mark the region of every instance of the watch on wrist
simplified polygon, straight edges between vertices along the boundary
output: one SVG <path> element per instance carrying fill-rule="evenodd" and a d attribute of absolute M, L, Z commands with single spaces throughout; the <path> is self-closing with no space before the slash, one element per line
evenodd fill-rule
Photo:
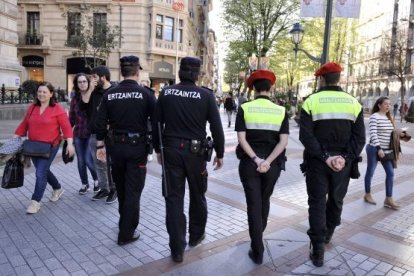
<path fill-rule="evenodd" d="M 96 149 L 100 149 L 104 148 L 104 145 L 99 145 L 101 146 L 96 146 Z"/>
<path fill-rule="evenodd" d="M 257 157 L 256 155 L 250 158 L 252 159 L 250 160 L 254 161 L 258 158 Z"/>

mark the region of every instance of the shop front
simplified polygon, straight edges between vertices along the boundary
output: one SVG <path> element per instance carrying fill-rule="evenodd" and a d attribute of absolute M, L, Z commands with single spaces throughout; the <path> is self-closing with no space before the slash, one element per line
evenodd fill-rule
<path fill-rule="evenodd" d="M 27 78 L 29 80 L 37 81 L 40 82 L 44 81 L 44 58 L 40 56 L 32 55 L 22 56 L 22 66 L 26 68 Z"/>
<path fill-rule="evenodd" d="M 158 96 L 159 92 L 166 86 L 173 84 L 174 84 L 175 80 L 175 76 L 173 73 L 173 64 L 169 63 L 165 61 L 158 61 L 160 62 L 156 62 L 155 61 L 153 70 L 149 75 L 151 84 L 151 88 L 154 89 L 156 96 Z"/>

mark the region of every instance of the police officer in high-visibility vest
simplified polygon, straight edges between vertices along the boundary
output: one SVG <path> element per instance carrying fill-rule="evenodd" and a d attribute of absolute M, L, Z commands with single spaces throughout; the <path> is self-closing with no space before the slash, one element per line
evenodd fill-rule
<path fill-rule="evenodd" d="M 236 150 L 237 157 L 240 159 L 239 170 L 240 179 L 244 189 L 246 198 L 249 229 L 249 233 L 251 240 L 251 248 L 248 255 L 254 263 L 259 264 L 263 262 L 264 247 L 262 237 L 267 224 L 270 205 L 270 200 L 273 190 L 282 170 L 284 170 L 285 156 L 285 149 L 288 143 L 289 127 L 288 117 L 285 108 L 273 103 L 270 99 L 270 90 L 272 86 L 276 81 L 276 77 L 273 72 L 266 70 L 258 70 L 251 75 L 247 81 L 247 87 L 254 88 L 256 95 L 255 100 L 243 103 L 238 110 L 235 126 L 237 133 L 239 144 Z"/>
<path fill-rule="evenodd" d="M 362 108 L 356 99 L 342 90 L 338 85 L 342 69 L 340 65 L 335 63 L 326 63 L 315 72 L 315 76 L 319 77 L 320 89 L 315 93 L 310 95 L 302 105 L 300 121 L 300 131 L 299 138 L 305 148 L 304 155 L 304 162 L 301 167 L 306 176 L 309 210 L 309 228 L 307 232 L 311 241 L 310 259 L 315 266 L 322 267 L 324 260 L 324 244 L 330 242 L 336 226 L 340 225 L 343 201 L 348 189 L 352 165 L 358 158 L 365 144 L 365 131 Z"/>
<path fill-rule="evenodd" d="M 108 139 L 108 143 L 105 142 L 111 161 L 111 171 L 118 195 L 120 220 L 119 224 L 118 245 L 124 245 L 136 241 L 139 237 L 139 233 L 135 231 L 139 223 L 140 199 L 145 183 L 148 148 L 147 136 L 148 132 L 147 118 L 152 118 L 155 105 L 155 97 L 152 91 L 141 86 L 137 83 L 139 79 L 139 72 L 141 68 L 138 56 L 125 56 L 120 59 L 121 74 L 125 78 L 116 87 L 109 90 L 105 93 L 100 104 L 96 120 L 97 150 L 97 158 L 102 161 L 106 161 L 106 150 L 103 139 Z M 106 126 L 109 125 L 109 132 Z"/>

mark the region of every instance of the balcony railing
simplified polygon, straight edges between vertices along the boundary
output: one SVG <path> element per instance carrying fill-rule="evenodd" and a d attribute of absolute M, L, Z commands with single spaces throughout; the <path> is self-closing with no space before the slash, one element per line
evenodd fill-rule
<path fill-rule="evenodd" d="M 42 45 L 43 41 L 43 35 L 26 33 L 24 34 L 20 34 L 19 37 L 19 44 L 22 45 Z"/>
<path fill-rule="evenodd" d="M 173 42 L 156 39 L 155 42 L 155 46 L 156 48 L 160 48 L 166 50 L 176 50 L 176 42 Z M 178 45 L 178 49 L 179 51 L 183 51 L 183 43 L 179 43 Z"/>

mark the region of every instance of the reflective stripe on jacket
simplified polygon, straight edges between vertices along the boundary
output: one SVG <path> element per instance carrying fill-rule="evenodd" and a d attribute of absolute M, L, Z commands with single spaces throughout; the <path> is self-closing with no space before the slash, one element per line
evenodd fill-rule
<path fill-rule="evenodd" d="M 275 131 L 279 131 L 285 116 L 285 108 L 281 106 L 275 104 L 269 100 L 264 98 L 260 98 L 253 101 L 247 102 L 240 106 L 244 112 L 244 117 L 246 129 L 267 130 Z"/>
<path fill-rule="evenodd" d="M 311 95 L 304 103 L 302 107 L 306 112 L 312 116 L 312 121 L 326 120 L 333 119 L 339 119 L 355 121 L 361 111 L 361 106 L 355 98 L 345 92 L 337 91 L 322 91 Z"/>

